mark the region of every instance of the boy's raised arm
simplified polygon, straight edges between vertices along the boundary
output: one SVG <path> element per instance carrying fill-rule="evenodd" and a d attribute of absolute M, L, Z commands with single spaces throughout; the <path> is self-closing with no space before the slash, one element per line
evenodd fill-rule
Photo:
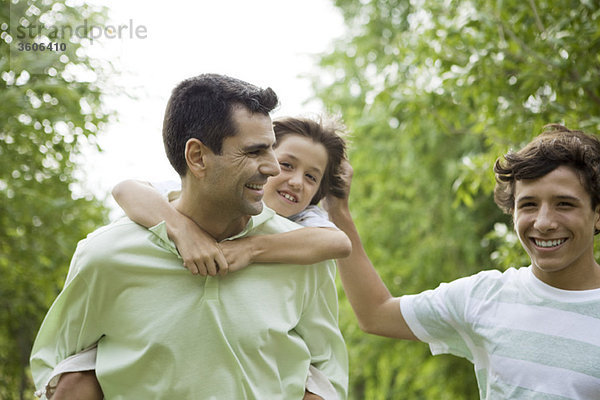
<path fill-rule="evenodd" d="M 208 275 L 225 274 L 228 270 L 227 262 L 220 248 L 214 239 L 189 218 L 179 212 L 152 186 L 148 183 L 134 180 L 125 180 L 114 187 L 111 194 L 130 219 L 139 224 L 149 228 L 165 220 L 168 235 L 174 242 L 183 260 L 183 265 L 194 274 Z"/>
<path fill-rule="evenodd" d="M 351 181 L 353 172 L 351 165 L 346 162 L 344 178 L 347 184 L 347 194 L 344 199 L 329 195 L 326 199 L 326 207 L 332 221 L 347 234 L 352 243 L 352 251 L 349 257 L 338 260 L 338 269 L 345 292 L 357 317 L 361 329 L 369 333 L 390 337 L 413 340 L 418 340 L 407 324 L 400 310 L 400 298 L 392 296 L 373 266 L 364 249 L 358 232 L 352 219 L 348 202 Z"/>

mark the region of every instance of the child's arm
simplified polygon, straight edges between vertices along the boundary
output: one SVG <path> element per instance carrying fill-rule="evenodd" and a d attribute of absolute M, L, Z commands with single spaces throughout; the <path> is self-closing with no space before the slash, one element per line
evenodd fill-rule
<path fill-rule="evenodd" d="M 169 235 L 174 241 L 184 261 L 184 265 L 193 272 L 197 269 L 202 274 L 214 275 L 216 271 L 215 264 L 227 266 L 226 270 L 237 271 L 252 263 L 281 263 L 306 265 L 330 259 L 347 257 L 351 252 L 351 244 L 345 233 L 334 228 L 303 228 L 293 231 L 278 234 L 257 236 L 222 242 L 217 245 L 214 240 L 192 221 L 178 212 L 149 184 L 132 180 L 128 180 L 118 184 L 113 190 L 113 196 L 129 217 L 134 221 L 146 227 L 153 226 L 162 221 L 166 222 Z"/>
<path fill-rule="evenodd" d="M 252 263 L 276 263 L 308 265 L 330 259 L 346 258 L 351 252 L 351 244 L 349 239 L 343 231 L 332 228 L 305 227 L 300 229 L 283 233 L 248 237 L 235 240 L 221 242 L 220 244 L 231 271 L 239 270 Z"/>
<path fill-rule="evenodd" d="M 346 184 L 346 198 L 340 198 L 329 195 L 326 199 L 326 207 L 333 222 L 348 235 L 352 243 L 352 251 L 349 257 L 338 260 L 338 269 L 345 292 L 357 317 L 361 329 L 368 333 L 384 336 L 403 339 L 418 340 L 407 324 L 401 312 L 400 305 L 400 298 L 392 296 L 373 266 L 362 245 L 359 234 L 353 222 L 349 208 L 348 199 L 353 170 L 350 165 L 346 163 L 343 177 Z"/>
<path fill-rule="evenodd" d="M 133 180 L 126 180 L 116 185 L 112 192 L 113 197 L 131 220 L 148 228 L 165 221 L 169 237 L 173 240 L 183 259 L 183 265 L 194 274 L 208 275 L 225 274 L 228 269 L 227 262 L 215 240 L 190 219 L 180 213 L 154 188 L 150 184 Z"/>

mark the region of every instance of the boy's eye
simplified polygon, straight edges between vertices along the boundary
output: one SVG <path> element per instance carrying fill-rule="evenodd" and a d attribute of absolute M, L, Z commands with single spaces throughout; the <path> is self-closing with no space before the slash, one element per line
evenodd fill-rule
<path fill-rule="evenodd" d="M 285 169 L 291 169 L 292 167 L 292 165 L 290 163 L 286 162 L 280 162 L 280 167 L 284 168 Z"/>
<path fill-rule="evenodd" d="M 558 205 L 560 207 L 571 207 L 575 206 L 571 203 L 566 201 L 561 201 L 563 202 L 559 202 Z"/>
<path fill-rule="evenodd" d="M 518 205 L 519 210 L 520 209 L 526 208 L 535 207 L 535 203 L 531 202 L 525 202 Z"/>
<path fill-rule="evenodd" d="M 310 174 L 306 174 L 306 177 L 310 180 L 316 183 L 317 182 L 317 178 L 314 176 Z"/>

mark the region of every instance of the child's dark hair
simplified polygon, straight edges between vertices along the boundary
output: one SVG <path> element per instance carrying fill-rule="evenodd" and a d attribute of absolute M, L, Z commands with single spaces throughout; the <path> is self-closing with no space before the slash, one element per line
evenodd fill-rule
<path fill-rule="evenodd" d="M 507 214 L 512 214 L 514 210 L 514 189 L 516 180 L 536 179 L 542 177 L 563 165 L 569 166 L 575 169 L 582 184 L 591 197 L 591 203 L 593 210 L 600 202 L 600 140 L 596 137 L 577 130 L 571 130 L 559 124 L 545 125 L 543 132 L 518 152 L 510 152 L 505 155 L 503 160 L 499 158 L 494 165 L 494 170 L 497 183 L 494 192 L 494 199 L 497 205 Z"/>
<path fill-rule="evenodd" d="M 283 117 L 275 120 L 273 124 L 276 138 L 276 147 L 286 135 L 294 134 L 306 137 L 311 139 L 316 143 L 320 143 L 325 147 L 328 157 L 328 163 L 322 179 L 320 187 L 310 203 L 312 205 L 318 204 L 321 199 L 330 193 L 337 197 L 344 197 L 344 183 L 340 176 L 342 163 L 346 158 L 346 144 L 343 138 L 344 128 L 340 122 L 331 118 L 320 118 L 317 120 L 306 117 Z"/>

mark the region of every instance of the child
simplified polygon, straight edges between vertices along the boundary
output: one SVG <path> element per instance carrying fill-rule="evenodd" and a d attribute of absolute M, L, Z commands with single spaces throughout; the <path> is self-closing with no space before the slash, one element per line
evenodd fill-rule
<path fill-rule="evenodd" d="M 516 232 L 531 261 L 529 268 L 484 271 L 472 276 L 441 284 L 437 289 L 410 296 L 392 297 L 368 259 L 350 215 L 347 196 L 343 199 L 328 197 L 326 206 L 333 222 L 348 234 L 352 242 L 351 256 L 338 261 L 339 271 L 347 295 L 363 330 L 376 335 L 428 342 L 433 354 L 448 353 L 467 358 L 474 363 L 481 399 L 600 399 L 600 266 L 593 257 L 594 236 L 600 229 L 600 141 L 595 137 L 557 125 L 549 125 L 548 129 L 521 150 L 497 161 L 494 168 L 496 175 L 495 202 L 506 212 L 512 215 Z M 345 173 L 349 191 L 351 168 Z"/>
<path fill-rule="evenodd" d="M 186 267 L 194 274 L 213 275 L 236 271 L 254 262 L 310 264 L 329 259 L 346 257 L 351 253 L 350 242 L 347 236 L 328 220 L 327 215 L 317 205 L 325 195 L 340 196 L 344 194 L 344 183 L 339 176 L 341 164 L 345 157 L 345 142 L 338 133 L 341 128 L 332 122 L 323 123 L 307 118 L 287 118 L 274 120 L 274 129 L 277 140 L 275 151 L 281 170 L 281 174 L 270 178 L 264 188 L 264 202 L 278 213 L 300 224 L 305 228 L 281 234 L 250 237 L 218 243 L 188 218 L 178 213 L 154 187 L 138 181 L 125 181 L 117 185 L 113 191 L 113 196 L 131 219 L 147 227 L 153 226 L 165 220 L 169 237 L 175 242 Z M 73 368 L 61 362 L 46 390 L 46 396 L 50 399 L 55 392 L 58 400 L 63 394 L 74 395 L 83 391 L 89 399 L 102 399 L 102 393 L 94 374 L 95 347 L 68 359 L 68 363 L 75 363 Z M 319 371 L 311 367 L 307 388 L 327 400 L 337 398 L 335 391 L 327 379 L 320 375 Z M 163 191 L 169 191 L 170 200 L 178 194 L 164 186 Z"/>

